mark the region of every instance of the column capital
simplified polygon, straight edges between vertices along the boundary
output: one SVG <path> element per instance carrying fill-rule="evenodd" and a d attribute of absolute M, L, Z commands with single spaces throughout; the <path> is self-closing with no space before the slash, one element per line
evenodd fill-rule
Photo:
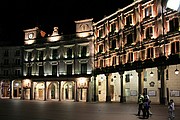
<path fill-rule="evenodd" d="M 138 69 L 135 71 L 139 73 L 143 72 L 143 69 Z"/>
<path fill-rule="evenodd" d="M 166 66 L 158 66 L 157 68 L 161 70 L 167 69 L 166 68 Z"/>
<path fill-rule="evenodd" d="M 105 76 L 109 76 L 109 73 L 105 73 Z"/>
<path fill-rule="evenodd" d="M 124 73 L 124 71 L 119 71 L 118 73 L 121 75 L 125 74 Z"/>

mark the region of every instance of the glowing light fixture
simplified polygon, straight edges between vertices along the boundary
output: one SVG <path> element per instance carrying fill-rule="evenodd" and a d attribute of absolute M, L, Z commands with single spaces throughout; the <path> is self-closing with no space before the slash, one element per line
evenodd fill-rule
<path fill-rule="evenodd" d="M 176 75 L 179 74 L 179 70 L 177 68 L 177 64 L 176 67 L 175 73 Z"/>
<path fill-rule="evenodd" d="M 19 83 L 15 83 L 15 86 L 19 86 Z"/>
<path fill-rule="evenodd" d="M 133 78 L 132 72 L 130 75 L 130 78 Z"/>
<path fill-rule="evenodd" d="M 151 69 L 150 76 L 153 77 L 154 75 L 153 71 L 152 73 L 152 67 Z"/>
<path fill-rule="evenodd" d="M 151 71 L 150 74 L 151 77 L 155 74 Z"/>

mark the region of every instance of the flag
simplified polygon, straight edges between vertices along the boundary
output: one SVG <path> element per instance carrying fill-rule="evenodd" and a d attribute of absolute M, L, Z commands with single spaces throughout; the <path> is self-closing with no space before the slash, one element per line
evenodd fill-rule
<path fill-rule="evenodd" d="M 41 36 L 41 37 L 45 37 L 46 34 L 47 33 L 41 30 L 40 32 Z"/>

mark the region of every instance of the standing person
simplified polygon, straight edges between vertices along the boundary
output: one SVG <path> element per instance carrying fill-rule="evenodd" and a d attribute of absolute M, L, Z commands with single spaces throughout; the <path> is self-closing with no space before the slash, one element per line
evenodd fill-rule
<path fill-rule="evenodd" d="M 144 96 L 141 94 L 139 94 L 138 99 L 138 112 L 137 116 L 140 116 L 141 110 L 143 113 L 143 108 Z"/>
<path fill-rule="evenodd" d="M 175 117 L 175 113 L 174 115 L 175 108 L 173 99 L 172 98 L 168 104 L 168 114 L 169 114 L 168 118 L 169 120 L 173 120 Z"/>
<path fill-rule="evenodd" d="M 151 101 L 149 95 L 148 96 L 147 94 L 143 97 L 148 100 L 149 104 L 149 115 L 152 115 L 151 109 L 150 111 L 151 105 L 150 107 Z"/>
<path fill-rule="evenodd" d="M 143 116 L 144 120 L 146 117 L 148 120 L 150 113 L 149 112 L 150 104 L 149 100 L 146 98 L 144 99 L 143 108 L 144 108 L 143 111 Z"/>

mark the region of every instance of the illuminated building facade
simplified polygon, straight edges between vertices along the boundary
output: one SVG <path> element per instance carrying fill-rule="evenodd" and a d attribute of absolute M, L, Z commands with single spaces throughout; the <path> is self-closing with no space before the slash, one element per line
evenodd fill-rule
<path fill-rule="evenodd" d="M 5 79 L 1 79 L 1 91 L 7 91 L 5 92 L 1 92 L 1 99 L 4 95 L 4 98 L 8 97 L 13 98 L 13 91 L 19 91 L 18 95 L 21 99 L 48 100 L 59 100 L 88 101 L 111 102 L 137 102 L 138 95 L 144 93 L 149 94 L 152 103 L 159 103 L 164 104 L 170 99 L 174 99 L 175 103 L 180 105 L 180 76 L 179 72 L 180 68 L 180 21 L 179 12 L 166 7 L 165 1 L 161 0 L 135 0 L 133 3 L 121 9 L 119 9 L 112 14 L 103 18 L 97 22 L 93 23 L 93 19 L 88 19 L 75 21 L 76 27 L 76 34 L 72 35 L 67 35 L 59 34 L 58 27 L 54 27 L 54 30 L 51 35 L 46 35 L 46 33 L 37 27 L 30 29 L 24 30 L 25 35 L 24 46 L 22 46 L 22 55 L 23 67 L 20 66 L 23 72 L 20 81 L 22 82 L 12 82 L 16 79 L 11 79 L 7 82 L 8 88 L 3 87 L 2 83 L 3 83 Z M 4 68 L 1 67 L 1 75 L 5 73 Z M 3 62 L 6 57 L 0 60 L 2 64 Z M 18 90 L 15 89 L 16 85 L 18 85 Z M 1 53 L 4 49 L 3 47 Z"/>
<path fill-rule="evenodd" d="M 1 55 L 0 64 L 0 98 L 3 99 L 7 98 L 20 99 L 21 97 L 21 81 L 20 76 L 22 76 L 22 51 L 21 46 L 1 46 L 0 49 L 0 57 Z"/>
<path fill-rule="evenodd" d="M 95 41 L 95 58 L 94 65 L 95 63 L 94 77 L 95 75 L 94 84 L 94 92 L 95 90 L 94 99 L 96 101 L 104 101 L 109 102 L 113 101 L 128 102 L 136 102 L 139 94 L 145 93 L 149 95 L 152 103 L 159 103 L 164 104 L 170 99 L 174 99 L 178 105 L 180 102 L 180 74 L 178 74 L 178 70 L 180 70 L 180 42 L 180 21 L 179 12 L 176 11 L 169 8 L 165 9 L 166 5 L 165 1 L 157 0 L 136 0 L 131 4 L 123 8 L 118 10 L 112 14 L 93 24 L 94 29 Z"/>
<path fill-rule="evenodd" d="M 37 27 L 30 29 L 24 30 L 25 38 L 23 50 L 24 55 L 23 60 L 24 60 L 23 67 L 23 74 L 24 78 L 22 80 L 23 95 L 23 99 L 48 100 L 57 100 L 61 101 L 61 100 L 84 101 L 89 101 L 90 97 L 92 93 L 89 90 L 89 85 L 91 81 L 92 74 L 93 60 L 94 51 L 93 50 L 94 45 L 93 44 L 93 38 L 92 19 L 83 20 L 75 21 L 76 27 L 76 34 L 70 35 L 61 35 L 58 31 L 58 27 L 54 27 L 54 30 L 52 34 L 47 36 L 45 32 L 41 30 Z"/>

